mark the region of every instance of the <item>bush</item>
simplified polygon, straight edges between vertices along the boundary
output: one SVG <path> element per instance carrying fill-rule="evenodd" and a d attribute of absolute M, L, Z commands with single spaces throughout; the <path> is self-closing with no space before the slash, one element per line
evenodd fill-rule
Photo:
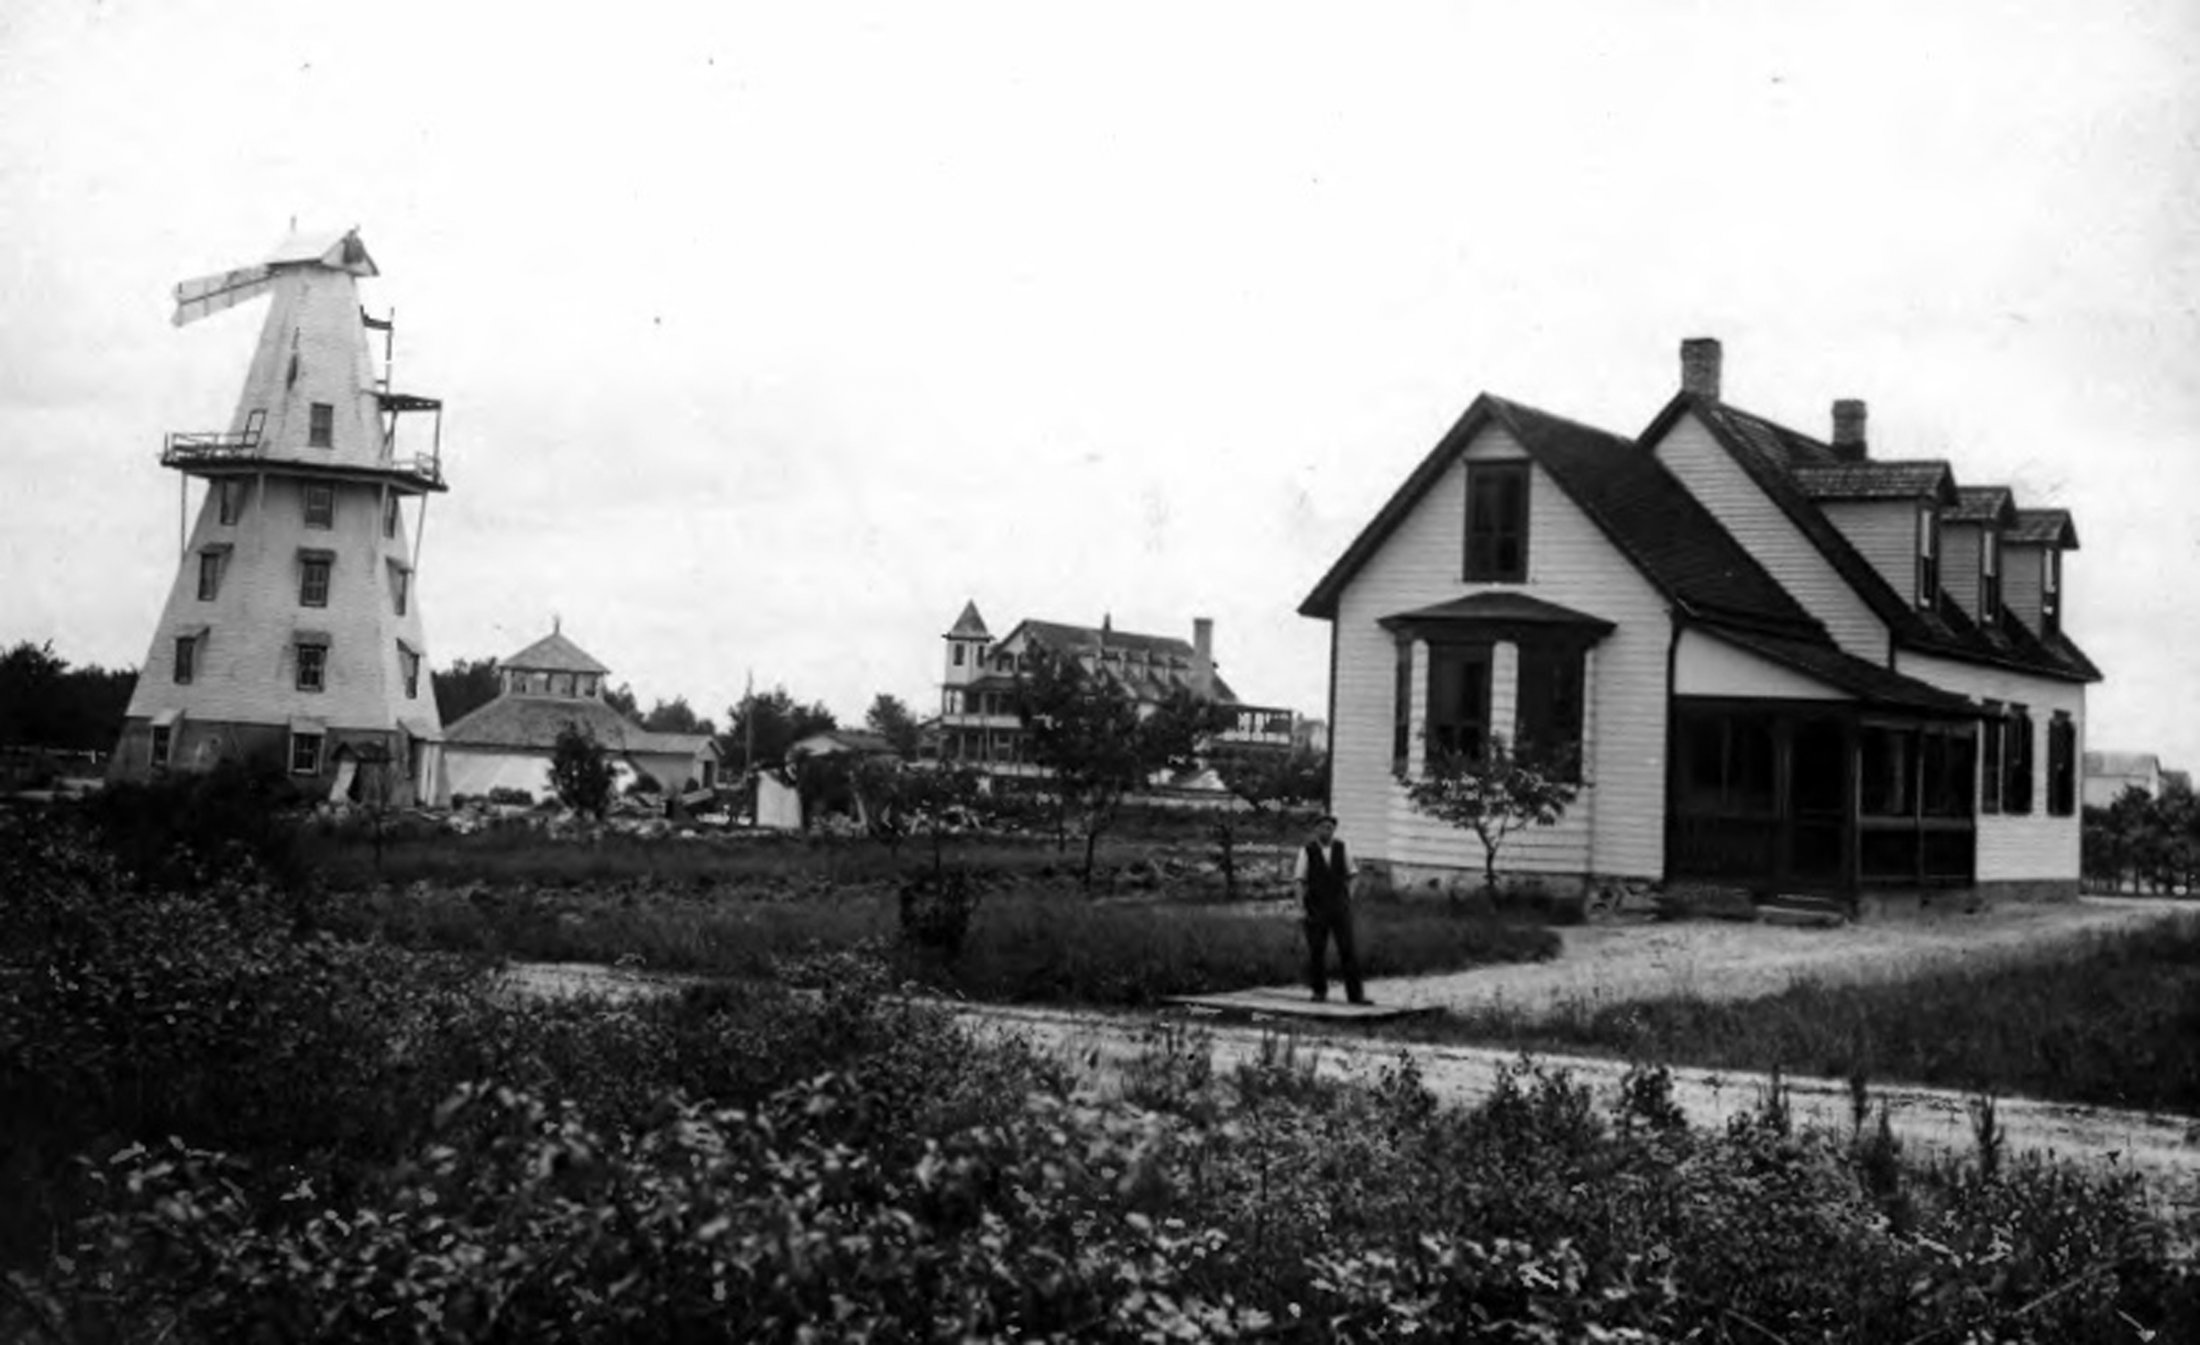
<path fill-rule="evenodd" d="M 263 879 L 284 887 L 299 886 L 306 872 L 298 826 L 307 802 L 284 773 L 225 759 L 206 773 L 176 773 L 147 782 L 115 782 L 80 804 L 96 831 L 98 843 L 143 890 L 193 889 L 219 879 Z"/>

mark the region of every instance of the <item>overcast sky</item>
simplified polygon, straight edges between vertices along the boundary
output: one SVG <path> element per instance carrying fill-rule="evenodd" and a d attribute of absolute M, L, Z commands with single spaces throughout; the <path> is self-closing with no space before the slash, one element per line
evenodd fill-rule
<path fill-rule="evenodd" d="M 264 308 L 171 328 L 173 282 L 261 258 L 289 226 L 357 226 L 383 269 L 363 297 L 398 316 L 398 388 L 444 398 L 448 494 L 430 506 L 419 585 L 434 664 L 514 652 L 562 616 L 565 630 L 649 701 L 680 694 L 720 722 L 748 672 L 856 719 L 877 691 L 936 709 L 943 632 L 971 598 L 998 634 L 1025 616 L 1188 636 L 1194 616 L 1214 617 L 1219 663 L 1245 699 L 1322 712 L 1327 628 L 1294 612 L 1321 573 L 1479 390 L 1633 435 L 1674 391 L 1682 337 L 1722 339 L 1729 401 L 1822 436 L 1832 398 L 1867 399 L 1875 455 L 1949 457 L 1962 483 L 2014 485 L 2021 504 L 2072 508 L 2084 547 L 2069 563 L 2069 628 L 2109 674 L 2090 699 L 2089 746 L 2149 749 L 2200 767 L 2192 678 L 2200 603 L 2200 8 L 2188 3 L 1409 5 L 1148 4 L 596 5 L 579 22 L 554 5 L 7 0 L 0 21 L 0 641 L 48 639 L 73 662 L 141 662 L 175 571 L 177 480 L 155 462 L 164 431 L 226 427 Z"/>

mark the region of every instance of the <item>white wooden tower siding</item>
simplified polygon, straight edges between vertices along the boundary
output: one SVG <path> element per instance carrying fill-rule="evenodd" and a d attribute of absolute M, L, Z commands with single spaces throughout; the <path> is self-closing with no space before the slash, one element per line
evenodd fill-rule
<path fill-rule="evenodd" d="M 227 431 L 168 434 L 160 461 L 180 473 L 183 529 L 177 574 L 140 673 L 110 773 L 138 780 L 168 769 L 206 769 L 225 759 L 278 768 L 320 795 L 403 803 L 436 796 L 442 734 L 431 681 L 417 574 L 426 498 L 445 489 L 440 468 L 440 402 L 392 392 L 386 374 L 394 348 L 393 323 L 367 315 L 356 282 L 379 273 L 356 233 L 289 237 L 267 261 L 177 286 L 177 326 L 266 295 L 268 313 Z M 399 444 L 399 420 L 419 411 L 432 414 L 426 448 Z M 384 376 L 377 382 L 370 335 L 382 335 Z"/>

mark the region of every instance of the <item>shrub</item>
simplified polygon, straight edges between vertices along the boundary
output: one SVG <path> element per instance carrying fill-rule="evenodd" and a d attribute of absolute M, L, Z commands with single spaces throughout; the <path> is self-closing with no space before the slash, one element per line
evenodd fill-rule
<path fill-rule="evenodd" d="M 616 779 L 616 772 L 607 752 L 586 724 L 569 721 L 559 732 L 554 744 L 550 772 L 551 782 L 559 800 L 573 811 L 601 818 L 607 811 Z"/>

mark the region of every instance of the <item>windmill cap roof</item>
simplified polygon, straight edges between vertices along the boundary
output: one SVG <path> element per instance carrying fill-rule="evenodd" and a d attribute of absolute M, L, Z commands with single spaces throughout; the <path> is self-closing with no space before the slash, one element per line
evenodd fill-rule
<path fill-rule="evenodd" d="M 354 229 L 339 230 L 293 230 L 281 240 L 265 262 L 268 266 L 318 264 L 364 276 L 377 276 L 379 271 Z"/>

